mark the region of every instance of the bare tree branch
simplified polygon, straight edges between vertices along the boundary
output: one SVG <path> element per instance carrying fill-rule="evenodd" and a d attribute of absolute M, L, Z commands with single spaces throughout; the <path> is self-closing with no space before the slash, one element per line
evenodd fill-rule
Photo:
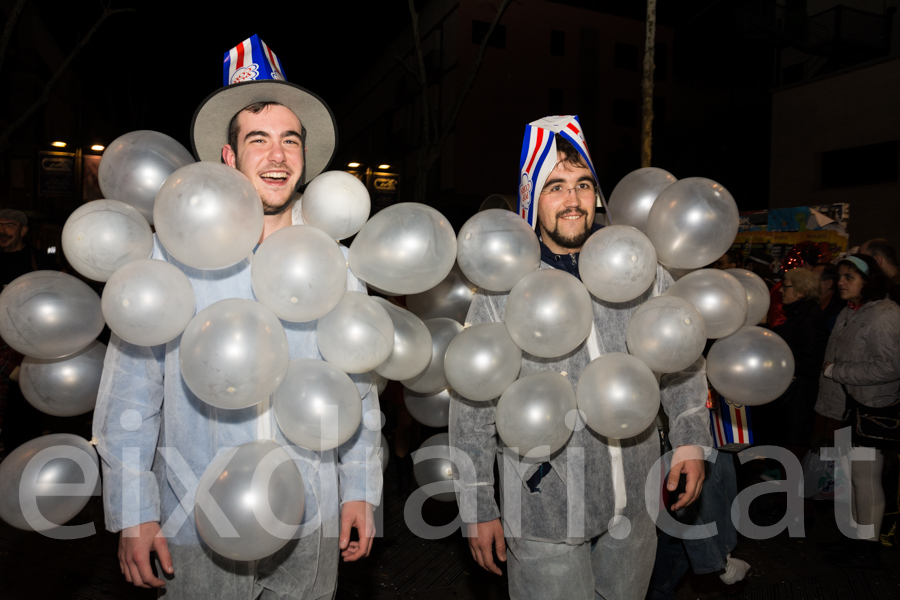
<path fill-rule="evenodd" d="M 641 142 L 641 167 L 650 167 L 652 155 L 652 123 L 654 118 L 653 103 L 654 71 L 655 67 L 654 56 L 656 21 L 656 0 L 647 0 L 647 10 L 646 33 L 642 86 L 642 119 Z"/>
<path fill-rule="evenodd" d="M 9 15 L 0 38 L 0 72 L 4 63 L 9 42 L 20 15 L 27 0 L 18 0 Z"/>
<path fill-rule="evenodd" d="M 8 148 L 11 135 L 34 115 L 39 108 L 48 101 L 51 92 L 80 51 L 87 45 L 93 35 L 100 27 L 107 18 L 117 13 L 134 12 L 134 9 L 110 9 L 105 6 L 103 12 L 84 37 L 80 39 L 72 50 L 49 79 L 41 94 L 28 110 L 24 113 L 5 130 L 0 135 L 0 153 Z"/>

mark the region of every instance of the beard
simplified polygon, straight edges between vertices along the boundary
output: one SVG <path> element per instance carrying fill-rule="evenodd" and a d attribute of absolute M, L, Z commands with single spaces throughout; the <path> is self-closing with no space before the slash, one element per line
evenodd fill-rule
<path fill-rule="evenodd" d="M 291 199 L 296 189 L 285 190 L 286 198 L 273 197 L 269 195 L 264 195 L 257 190 L 260 198 L 265 216 L 273 216 L 281 214 L 290 208 L 292 204 Z M 241 172 L 241 163 L 239 157 L 235 154 L 235 168 Z"/>
<path fill-rule="evenodd" d="M 588 224 L 587 212 L 577 208 L 575 211 L 566 211 L 557 215 L 557 220 L 556 225 L 553 230 L 549 230 L 541 223 L 541 229 L 553 242 L 561 247 L 569 249 L 580 249 L 591 235 L 592 224 Z M 565 214 L 572 214 L 573 212 L 577 213 L 585 217 L 584 224 L 584 229 L 571 235 L 567 235 L 560 232 L 558 224 L 561 217 Z"/>

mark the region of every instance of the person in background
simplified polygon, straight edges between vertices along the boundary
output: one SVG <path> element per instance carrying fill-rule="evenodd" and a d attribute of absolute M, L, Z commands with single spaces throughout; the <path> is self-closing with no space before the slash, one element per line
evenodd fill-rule
<path fill-rule="evenodd" d="M 733 268 L 741 268 L 742 264 L 742 256 L 740 251 L 733 248 L 729 250 L 713 263 L 712 267 L 721 270 Z"/>
<path fill-rule="evenodd" d="M 829 332 L 833 330 L 837 316 L 843 309 L 847 303 L 841 299 L 837 289 L 838 271 L 837 266 L 831 263 L 825 262 L 816 264 L 813 268 L 814 272 L 820 275 L 820 290 L 819 305 L 822 310 L 828 324 Z"/>
<path fill-rule="evenodd" d="M 876 238 L 865 242 L 859 247 L 858 254 L 863 254 L 873 257 L 887 278 L 889 283 L 889 287 L 888 291 L 892 299 L 896 302 L 900 302 L 900 272 L 897 265 L 897 253 L 896 248 L 885 239 L 881 238 Z"/>

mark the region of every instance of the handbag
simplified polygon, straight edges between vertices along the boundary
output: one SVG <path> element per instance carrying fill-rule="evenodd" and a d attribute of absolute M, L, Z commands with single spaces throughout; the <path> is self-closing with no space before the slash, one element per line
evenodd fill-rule
<path fill-rule="evenodd" d="M 851 440 L 854 445 L 865 447 L 872 447 L 881 450 L 890 450 L 900 447 L 900 397 L 890 405 L 882 407 L 870 407 L 860 403 L 850 394 L 845 385 L 841 384 L 847 399 L 848 416 L 845 422 L 851 425 Z"/>

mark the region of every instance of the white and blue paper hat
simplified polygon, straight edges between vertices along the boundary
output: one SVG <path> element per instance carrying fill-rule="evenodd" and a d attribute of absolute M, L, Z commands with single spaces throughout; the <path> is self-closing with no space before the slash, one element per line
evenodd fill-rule
<path fill-rule="evenodd" d="M 518 192 L 518 213 L 535 229 L 537 222 L 537 206 L 543 186 L 557 162 L 556 138 L 557 134 L 571 143 L 578 151 L 593 175 L 595 182 L 599 182 L 578 117 L 573 115 L 565 116 L 549 116 L 530 123 L 526 128 L 520 160 L 520 174 Z M 602 191 L 599 196 L 603 202 Z"/>
<path fill-rule="evenodd" d="M 328 105 L 317 95 L 286 80 L 281 63 L 274 52 L 255 34 L 225 53 L 223 64 L 224 87 L 214 92 L 202 102 L 195 113 L 191 127 L 193 151 L 199 160 L 220 162 L 224 145 L 228 143 L 228 126 L 233 116 L 248 105 L 262 101 L 275 102 L 285 105 L 296 114 L 306 132 L 306 182 L 326 169 L 334 154 L 337 143 L 337 129 L 335 119 Z"/>

